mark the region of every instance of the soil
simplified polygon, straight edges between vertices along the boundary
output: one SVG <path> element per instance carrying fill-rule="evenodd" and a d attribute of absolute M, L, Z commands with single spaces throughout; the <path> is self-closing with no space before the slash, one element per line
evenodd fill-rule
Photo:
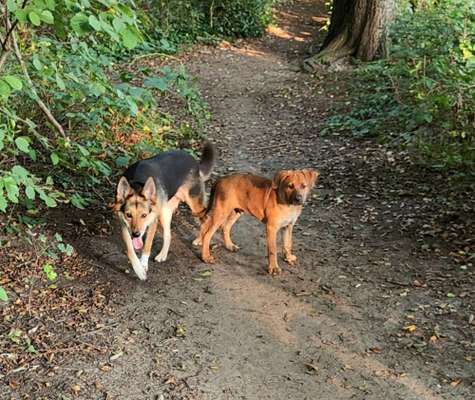
<path fill-rule="evenodd" d="M 236 253 L 227 253 L 216 234 L 213 251 L 218 263 L 211 266 L 200 262 L 199 251 L 190 245 L 199 228 L 184 206 L 173 220 L 173 238 L 169 259 L 164 264 L 151 263 L 147 282 L 141 282 L 128 269 L 116 229 L 111 228 L 110 215 L 102 209 L 73 214 L 67 227 L 58 225 L 93 271 L 78 290 L 101 288 L 101 306 L 94 311 L 94 322 L 81 333 L 85 351 L 62 359 L 54 368 L 38 367 L 43 373 L 19 371 L 6 375 L 7 384 L 0 392 L 0 398 L 97 399 L 335 399 L 467 399 L 475 397 L 474 300 L 474 278 L 472 261 L 467 255 L 473 244 L 473 196 L 451 194 L 443 175 L 419 168 L 404 151 L 389 150 L 373 141 L 319 134 L 325 119 L 335 111 L 333 105 L 346 94 L 348 86 L 340 72 L 322 71 L 313 76 L 299 71 L 298 65 L 327 17 L 322 1 L 304 0 L 284 3 L 276 13 L 277 21 L 263 38 L 199 48 L 186 56 L 186 66 L 197 79 L 213 116 L 208 135 L 216 144 L 221 156 L 212 179 L 232 171 L 248 171 L 270 177 L 279 169 L 316 168 L 322 175 L 294 230 L 294 244 L 299 263 L 293 267 L 279 261 L 284 273 L 274 278 L 266 274 L 266 244 L 263 224 L 243 216 L 233 229 L 233 240 L 242 249 Z"/>

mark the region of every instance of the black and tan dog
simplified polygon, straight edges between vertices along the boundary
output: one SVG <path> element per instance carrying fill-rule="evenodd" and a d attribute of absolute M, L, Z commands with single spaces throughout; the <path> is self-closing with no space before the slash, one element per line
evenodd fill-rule
<path fill-rule="evenodd" d="M 302 170 L 286 170 L 278 172 L 272 180 L 249 174 L 236 174 L 219 179 L 212 188 L 207 217 L 202 225 L 199 237 L 194 241 L 195 245 L 202 245 L 202 258 L 204 262 L 211 263 L 215 261 L 210 254 L 210 241 L 216 230 L 222 226 L 225 246 L 229 251 L 237 251 L 238 247 L 231 241 L 230 230 L 242 213 L 248 213 L 266 224 L 268 252 L 268 271 L 271 275 L 281 272 L 277 260 L 277 235 L 279 230 L 284 227 L 283 246 L 284 260 L 292 266 L 296 261 L 296 256 L 292 254 L 292 231 L 310 191 L 315 184 L 320 173 L 310 169 Z"/>
<path fill-rule="evenodd" d="M 121 221 L 122 237 L 127 249 L 127 255 L 137 276 L 142 280 L 146 279 L 148 267 L 148 262 L 153 241 L 159 221 L 163 230 L 163 245 L 161 251 L 154 259 L 159 262 L 166 261 L 171 241 L 171 222 L 173 213 L 181 201 L 185 202 L 190 208 L 194 216 L 204 218 L 206 211 L 206 197 L 204 183 L 210 176 L 215 162 L 215 150 L 212 144 L 208 142 L 204 147 L 202 156 L 199 162 L 186 152 L 181 150 L 165 152 L 148 159 L 139 161 L 128 167 L 118 183 L 115 203 L 112 208 Z M 142 251 L 141 258 L 137 256 L 136 251 Z M 145 245 L 143 241 L 143 235 L 146 234 Z"/>

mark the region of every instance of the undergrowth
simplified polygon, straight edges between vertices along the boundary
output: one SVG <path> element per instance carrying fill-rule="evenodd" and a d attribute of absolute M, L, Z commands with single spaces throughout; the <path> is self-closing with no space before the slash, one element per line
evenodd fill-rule
<path fill-rule="evenodd" d="M 446 2 L 421 2 L 421 9 L 402 11 L 391 29 L 391 50 L 389 58 L 360 66 L 353 75 L 352 90 L 353 95 L 352 108 L 329 119 L 325 132 L 348 132 L 358 137 L 374 136 L 383 142 L 412 148 L 421 163 L 432 168 L 458 171 L 459 175 L 473 178 L 475 155 L 475 1 L 450 0 Z"/>

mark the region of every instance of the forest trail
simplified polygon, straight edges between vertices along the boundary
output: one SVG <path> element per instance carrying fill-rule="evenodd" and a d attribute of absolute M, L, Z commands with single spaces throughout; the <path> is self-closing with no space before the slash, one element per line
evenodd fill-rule
<path fill-rule="evenodd" d="M 101 279 L 110 280 L 109 319 L 103 322 L 105 335 L 114 342 L 110 359 L 90 363 L 71 360 L 61 374 L 65 391 L 78 381 L 82 386 L 75 399 L 219 399 L 280 400 L 400 399 L 411 400 L 468 399 L 474 395 L 473 349 L 473 328 L 467 321 L 465 299 L 448 300 L 439 285 L 460 277 L 447 258 L 420 251 L 419 245 L 403 228 L 417 204 L 403 189 L 411 190 L 411 183 L 400 183 L 390 154 L 375 143 L 319 134 L 323 120 L 330 114 L 333 97 L 342 83 L 332 74 L 316 77 L 300 72 L 297 67 L 327 15 L 322 1 L 287 1 L 277 13 L 277 22 L 262 39 L 220 44 L 219 48 L 200 48 L 185 61 L 187 67 L 196 77 L 213 116 L 208 132 L 221 154 L 214 177 L 233 171 L 249 171 L 268 176 L 281 169 L 311 167 L 321 171 L 321 177 L 294 230 L 296 268 L 279 261 L 284 273 L 276 277 L 267 276 L 264 226 L 245 216 L 234 226 L 233 239 L 242 249 L 237 253 L 228 253 L 216 234 L 213 252 L 218 261 L 214 266 L 203 265 L 191 243 L 198 229 L 185 207 L 174 220 L 171 253 L 166 264 L 152 263 L 146 283 L 120 270 L 127 263 L 115 236 L 86 239 L 79 247 L 83 253 L 94 257 Z"/>

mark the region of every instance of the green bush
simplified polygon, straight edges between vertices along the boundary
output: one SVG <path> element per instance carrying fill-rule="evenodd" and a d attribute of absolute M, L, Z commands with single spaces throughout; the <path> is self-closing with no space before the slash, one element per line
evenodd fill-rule
<path fill-rule="evenodd" d="M 391 34 L 392 45 L 389 59 L 362 66 L 358 71 L 356 85 L 360 94 L 350 115 L 333 117 L 329 122 L 329 129 L 351 130 L 355 135 L 377 135 L 384 139 L 415 146 L 432 166 L 452 168 L 473 168 L 475 153 L 475 0 L 450 0 L 442 2 L 421 1 L 418 9 L 401 13 L 392 27 Z"/>
<path fill-rule="evenodd" d="M 143 0 L 141 4 L 147 19 L 146 30 L 151 36 L 170 44 L 172 49 L 177 44 L 184 42 L 193 42 L 197 40 L 208 40 L 214 37 L 255 37 L 261 35 L 272 18 L 272 6 L 277 0 L 162 0 L 158 1 Z"/>

